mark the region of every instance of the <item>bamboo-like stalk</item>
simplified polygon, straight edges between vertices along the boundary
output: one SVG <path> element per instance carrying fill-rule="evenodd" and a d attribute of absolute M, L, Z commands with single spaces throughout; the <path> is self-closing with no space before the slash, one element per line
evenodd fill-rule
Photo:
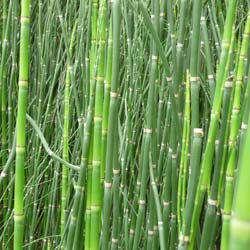
<path fill-rule="evenodd" d="M 107 137 L 108 125 L 109 115 L 110 95 L 110 91 L 111 85 L 110 87 L 112 76 L 112 21 L 110 21 L 109 29 L 108 42 L 107 56 L 106 67 L 104 85 L 104 95 L 103 106 L 103 110 L 102 117 L 103 115 L 102 126 L 102 144 L 101 142 L 102 147 L 102 151 L 101 156 L 102 156 L 101 169 L 101 181 L 100 179 L 101 185 L 102 195 L 103 197 L 104 184 L 104 180 L 106 165 L 106 159 L 107 141 Z"/>
<path fill-rule="evenodd" d="M 99 21 L 100 29 L 99 33 L 97 36 L 97 41 L 99 45 L 98 49 L 99 59 L 98 58 L 96 85 L 95 97 L 94 118 L 93 158 L 92 178 L 91 197 L 91 243 L 91 249 L 99 249 L 99 244 L 101 220 L 101 204 L 102 200 L 101 195 L 102 195 L 101 188 L 101 180 L 102 148 L 102 121 L 104 86 L 104 70 L 105 62 L 106 36 L 106 5 L 105 1 L 100 1 L 98 23 Z"/>
<path fill-rule="evenodd" d="M 234 170 L 236 165 L 237 156 L 236 147 L 237 143 L 236 141 L 238 132 L 240 128 L 241 121 L 239 120 L 240 116 L 239 114 L 241 106 L 241 102 L 240 100 L 244 70 L 244 66 L 246 54 L 248 47 L 250 28 L 250 13 L 248 13 L 247 19 L 243 36 L 243 38 L 239 57 L 239 61 L 236 75 L 234 96 L 232 113 L 231 118 L 231 123 L 229 139 L 229 151 L 226 175 L 225 198 L 223 219 L 222 238 L 222 242 L 221 246 L 222 250 L 227 249 L 229 245 L 228 246 L 229 238 L 229 228 L 233 195 Z"/>
<path fill-rule="evenodd" d="M 107 141 L 106 166 L 105 175 L 104 192 L 103 209 L 102 207 L 103 217 L 102 234 L 101 249 L 104 250 L 108 249 L 109 237 L 109 228 L 110 222 L 109 220 L 112 201 L 111 194 L 112 196 L 112 180 L 113 158 L 114 140 L 117 140 L 114 133 L 118 111 L 118 94 L 119 86 L 118 82 L 119 78 L 119 71 L 120 53 L 119 55 L 120 47 L 120 40 L 121 18 L 121 8 L 119 0 L 115 0 L 111 2 L 112 6 L 112 15 L 113 33 L 112 31 L 113 39 L 112 66 L 112 76 L 110 97 L 109 118 L 108 124 L 109 124 L 108 130 Z"/>
<path fill-rule="evenodd" d="M 19 76 L 19 84 L 18 99 L 17 122 L 16 160 L 15 185 L 14 208 L 14 250 L 19 250 L 23 249 L 24 222 L 24 190 L 25 180 L 24 176 L 25 156 L 25 148 L 26 142 L 25 138 L 26 134 L 26 116 L 28 96 L 28 90 L 29 68 L 29 56 L 30 16 L 30 0 L 22 0 L 21 5 L 21 22 L 20 45 L 20 53 Z"/>
<path fill-rule="evenodd" d="M 213 98 L 215 89 L 215 79 L 214 74 L 212 57 L 211 53 L 211 49 L 209 46 L 208 30 L 207 29 L 206 19 L 204 15 L 202 16 L 201 17 L 201 21 L 202 35 L 204 40 L 205 48 L 206 59 L 207 75 L 208 73 L 207 77 L 208 79 L 210 92 L 211 100 L 212 102 Z"/>
<path fill-rule="evenodd" d="M 190 170 L 188 184 L 187 195 L 186 204 L 184 212 L 185 216 L 184 229 L 183 233 L 184 239 L 184 245 L 188 244 L 187 240 L 190 234 L 191 228 L 192 217 L 194 206 L 195 196 L 197 189 L 198 181 L 200 173 L 199 165 L 200 165 L 201 152 L 202 144 L 203 130 L 199 128 L 196 128 L 193 133 L 193 138 L 191 152 L 190 166 Z"/>
<path fill-rule="evenodd" d="M 200 123 L 199 104 L 199 96 L 200 84 L 198 68 L 198 61 L 200 46 L 200 22 L 202 6 L 202 1 L 198 0 L 193 1 L 192 25 L 192 29 L 191 48 L 190 68 L 190 72 L 191 94 L 191 108 L 192 112 L 191 119 L 191 128 L 192 134 L 194 128 L 198 128 Z"/>
<path fill-rule="evenodd" d="M 64 107 L 64 111 L 63 132 L 63 160 L 68 161 L 69 161 L 69 130 L 70 120 L 69 122 L 70 116 L 70 91 L 71 77 L 73 73 L 73 66 L 69 63 L 68 63 L 66 75 L 65 84 Z M 67 166 L 63 166 L 62 169 L 62 181 L 61 202 L 61 235 L 63 235 L 65 229 L 65 225 L 67 217 L 66 218 L 67 212 L 67 196 L 69 181 L 69 171 Z M 69 52 L 69 56 L 72 56 L 74 43 L 75 41 L 76 26 L 77 22 L 75 22 L 75 24 L 73 28 L 71 36 Z M 71 62 L 71 58 L 69 61 Z"/>
<path fill-rule="evenodd" d="M 91 240 L 90 242 L 91 234 L 91 192 L 92 182 L 91 184 L 92 178 L 92 170 L 93 150 L 93 120 L 91 120 L 90 137 L 90 142 L 88 155 L 87 160 L 87 194 L 86 203 L 85 222 L 84 248 L 87 249 L 91 249 Z M 92 111 L 92 112 L 94 111 L 90 109 L 89 112 Z M 91 104 L 94 105 L 94 104 L 95 103 Z"/>
<path fill-rule="evenodd" d="M 188 16 L 187 12 L 188 8 L 188 1 L 184 0 L 180 1 L 180 14 L 179 21 L 180 25 L 178 30 L 177 31 L 177 35 L 176 56 L 176 68 L 175 87 L 180 89 L 178 94 L 179 98 L 178 105 L 178 113 L 182 115 L 184 108 L 182 104 L 182 101 L 184 98 L 181 88 L 183 82 L 183 78 L 185 81 L 185 70 L 184 66 L 186 66 L 182 63 L 186 51 L 185 50 L 185 33 L 187 28 L 186 25 L 186 21 Z M 180 122 L 181 124 L 181 116 L 179 116 Z"/>
<path fill-rule="evenodd" d="M 250 225 L 249 227 L 250 216 L 249 211 L 250 207 L 250 203 L 248 198 L 249 192 L 249 183 L 250 185 L 249 178 L 249 162 L 248 157 L 249 151 L 248 151 L 250 144 L 250 131 L 248 126 L 247 130 L 245 135 L 246 135 L 243 145 L 242 151 L 240 155 L 238 166 L 238 172 L 235 189 L 232 213 L 232 217 L 230 221 L 230 236 L 228 245 L 230 250 L 247 249 L 250 243 Z M 248 122 L 249 125 L 249 119 Z"/>
<path fill-rule="evenodd" d="M 114 141 L 113 161 L 113 178 L 112 187 L 113 207 L 113 214 L 112 233 L 111 248 L 112 250 L 116 250 L 118 249 L 119 239 L 119 215 L 120 211 L 119 206 L 119 194 L 120 174 L 120 168 L 118 160 L 119 141 L 116 139 Z M 114 137 L 118 138 L 118 120 L 115 121 L 115 126 Z"/>
<path fill-rule="evenodd" d="M 154 179 L 154 175 L 152 167 L 152 165 L 150 165 L 150 177 L 151 183 L 153 190 L 153 195 L 156 208 L 157 212 L 157 217 L 159 229 L 160 248 L 161 250 L 166 249 L 165 240 L 165 236 L 163 224 L 160 222 L 164 221 L 162 219 L 162 214 L 161 210 L 159 197 L 158 194 L 157 187 L 156 183 Z"/>
<path fill-rule="evenodd" d="M 185 197 L 186 193 L 186 177 L 187 155 L 189 146 L 190 128 L 190 76 L 188 71 L 187 70 L 186 83 L 186 87 L 185 106 L 184 121 L 182 141 L 182 150 L 180 162 L 178 181 L 177 202 L 177 211 L 178 227 L 178 231 L 180 242 L 181 243 L 183 243 L 183 231 L 181 234 L 181 230 L 185 231 L 185 227 L 186 227 L 185 223 L 184 214 L 183 212 L 185 207 L 185 198 L 183 201 L 183 197 Z M 181 229 L 181 225 L 183 225 L 183 229 Z"/>
<path fill-rule="evenodd" d="M 149 206 L 148 227 L 147 225 L 148 229 L 147 249 L 151 249 L 153 247 L 157 248 L 159 236 L 159 230 L 154 230 L 154 228 L 158 227 L 158 221 L 156 211 L 156 206 L 154 200 L 154 194 L 153 187 L 150 188 L 149 199 Z M 151 165 L 153 169 L 153 175 L 156 175 L 157 171 L 156 166 L 157 150 L 157 146 L 159 143 L 159 139 L 157 133 L 158 133 L 157 129 L 160 122 L 158 119 L 161 119 L 162 112 L 160 109 L 158 118 L 156 115 L 157 106 L 156 104 L 153 108 L 152 127 L 152 139 L 150 147 L 151 160 L 151 162 L 149 157 L 149 166 Z M 155 1 L 156 2 L 152 2 L 152 12 L 151 19 L 155 30 L 156 30 L 157 34 L 159 34 L 159 29 L 160 25 L 159 21 L 160 17 L 160 7 L 159 2 Z M 159 81 L 157 75 L 155 75 L 155 80 L 156 90 Z M 159 227 L 162 232 L 163 226 L 163 222 L 161 219 L 159 222 Z M 157 96 L 157 92 L 155 91 L 153 99 L 156 100 Z M 153 44 L 151 50 L 153 50 Z M 153 234 L 150 232 L 154 232 Z"/>
<path fill-rule="evenodd" d="M 90 43 L 91 41 L 90 47 L 89 58 L 87 58 L 87 62 L 89 65 L 89 84 L 88 82 L 89 87 L 88 94 L 87 92 L 88 99 L 91 99 L 94 94 L 95 97 L 96 74 L 96 67 L 97 59 L 96 61 L 97 41 L 97 36 L 98 14 L 98 6 L 99 0 L 92 0 L 88 2 L 91 10 L 90 13 L 90 18 L 89 18 L 91 30 L 91 36 Z M 88 163 L 87 190 L 87 211 L 86 215 L 85 234 L 85 247 L 86 249 L 90 249 L 91 240 L 90 242 L 91 234 L 91 211 L 92 189 L 92 185 L 93 153 L 93 145 L 94 135 L 92 130 L 91 137 L 91 144 L 90 154 L 88 158 Z"/>

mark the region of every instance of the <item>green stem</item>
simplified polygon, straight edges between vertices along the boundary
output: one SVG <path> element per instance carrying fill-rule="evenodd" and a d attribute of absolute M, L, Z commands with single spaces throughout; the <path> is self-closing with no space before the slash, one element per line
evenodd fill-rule
<path fill-rule="evenodd" d="M 19 85 L 18 98 L 17 123 L 16 158 L 16 166 L 15 185 L 14 208 L 14 250 L 19 250 L 23 249 L 24 223 L 24 188 L 25 184 L 24 171 L 25 164 L 26 134 L 26 116 L 28 96 L 28 90 L 29 68 L 29 43 L 30 29 L 30 0 L 21 0 L 21 21 L 20 44 L 20 53 L 19 76 L 19 80 L 18 87 Z"/>

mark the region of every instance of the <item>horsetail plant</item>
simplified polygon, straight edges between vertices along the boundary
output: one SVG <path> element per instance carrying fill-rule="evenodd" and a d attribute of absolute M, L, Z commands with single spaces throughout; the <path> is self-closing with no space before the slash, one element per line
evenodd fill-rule
<path fill-rule="evenodd" d="M 28 90 L 29 68 L 29 52 L 30 20 L 30 0 L 23 0 L 21 3 L 21 22 L 20 53 L 19 76 L 19 80 L 18 84 L 19 88 L 18 95 L 17 123 L 16 156 L 16 170 L 15 177 L 14 218 L 14 250 L 23 249 L 24 223 L 24 194 L 25 178 L 24 174 L 25 160 L 25 155 L 26 135 L 25 131 L 26 127 L 26 118 L 28 95 Z"/>
<path fill-rule="evenodd" d="M 0 125 L 0 248 L 10 250 L 32 249 L 101 250 L 133 249 L 190 250 L 198 249 L 249 250 L 249 172 L 247 151 L 249 147 L 250 67 L 249 29 L 250 25 L 249 1 L 229 0 L 225 1 L 149 0 L 142 1 L 132 0 L 78 0 L 12 1 L 2 0 L 0 4 Z"/>

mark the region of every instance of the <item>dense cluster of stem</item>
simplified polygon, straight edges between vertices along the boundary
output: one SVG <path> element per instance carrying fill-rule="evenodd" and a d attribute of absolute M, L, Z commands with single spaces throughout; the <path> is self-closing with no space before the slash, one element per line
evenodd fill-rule
<path fill-rule="evenodd" d="M 27 249 L 104 250 L 168 249 L 173 250 L 248 250 L 250 246 L 250 197 L 248 153 L 250 145 L 250 0 L 201 1 L 175 0 L 29 0 L 13 1 L 1 0 L 0 5 L 0 182 L 0 249 L 15 250 Z"/>

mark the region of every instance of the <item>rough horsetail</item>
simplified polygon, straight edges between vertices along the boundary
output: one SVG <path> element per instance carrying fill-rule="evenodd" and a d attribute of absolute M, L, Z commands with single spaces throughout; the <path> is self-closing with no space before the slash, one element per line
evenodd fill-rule
<path fill-rule="evenodd" d="M 36 0 L 1 0 L 0 5 L 0 225 L 0 249 L 7 250 L 83 250 L 139 250 L 250 250 L 250 242 L 250 80 L 250 0 Z"/>

